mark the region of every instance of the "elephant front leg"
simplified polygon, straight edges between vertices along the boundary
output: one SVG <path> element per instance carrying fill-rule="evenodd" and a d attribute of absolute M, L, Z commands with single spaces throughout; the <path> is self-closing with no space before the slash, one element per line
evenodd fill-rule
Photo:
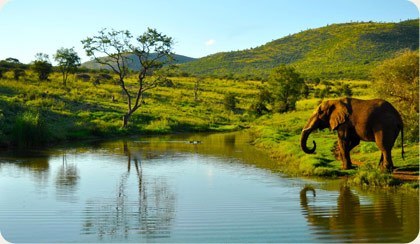
<path fill-rule="evenodd" d="M 350 153 L 351 147 L 349 141 L 347 141 L 343 138 L 339 138 L 338 143 L 341 156 L 342 163 L 342 167 L 344 170 L 351 169 L 352 165 L 350 157 Z"/>

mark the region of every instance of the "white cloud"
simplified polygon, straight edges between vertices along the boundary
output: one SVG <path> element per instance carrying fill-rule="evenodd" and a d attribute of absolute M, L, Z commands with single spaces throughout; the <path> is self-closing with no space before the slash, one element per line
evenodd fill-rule
<path fill-rule="evenodd" d="M 2 10 L 2 9 L 6 4 L 7 3 L 11 0 L 0 0 L 0 10 Z"/>
<path fill-rule="evenodd" d="M 216 41 L 214 39 L 210 39 L 206 41 L 205 44 L 206 46 L 210 46 L 214 45 Z"/>

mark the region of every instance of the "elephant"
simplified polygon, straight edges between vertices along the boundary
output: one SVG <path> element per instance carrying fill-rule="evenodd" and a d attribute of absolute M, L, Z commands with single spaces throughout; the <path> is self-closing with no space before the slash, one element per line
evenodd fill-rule
<path fill-rule="evenodd" d="M 315 189 L 311 186 L 304 187 L 300 192 L 300 204 L 302 212 L 310 227 L 316 237 L 324 242 L 332 241 L 346 243 L 350 242 L 354 243 L 367 242 L 393 242 L 397 243 L 408 242 L 416 238 L 418 231 L 418 224 L 415 223 L 418 217 L 409 212 L 417 206 L 415 198 L 409 200 L 413 205 L 408 210 L 406 205 L 400 203 L 403 197 L 402 195 L 398 196 L 391 194 L 365 194 L 361 195 L 344 184 L 340 186 L 338 192 L 322 191 L 317 195 Z M 334 195 L 338 193 L 335 205 L 325 205 L 325 197 Z M 402 230 L 406 231 L 402 236 Z M 412 218 L 413 224 L 409 223 Z"/>
<path fill-rule="evenodd" d="M 334 100 L 328 100 L 321 103 L 313 113 L 302 131 L 300 141 L 301 149 L 308 154 L 313 154 L 316 149 L 316 144 L 313 140 L 313 148 L 308 148 L 306 143 L 311 132 L 317 129 L 321 130 L 327 128 L 338 132 L 338 147 L 342 163 L 342 168 L 346 170 L 352 168 L 352 163 L 350 157 L 350 151 L 360 143 L 360 140 L 367 141 L 374 141 L 381 152 L 381 157 L 379 162 L 379 166 L 382 171 L 392 172 L 394 167 L 391 152 L 393 146 L 400 132 L 401 132 L 402 150 L 402 156 L 404 159 L 403 136 L 403 123 L 400 113 L 388 102 L 381 99 L 364 100 L 353 98 L 342 98 Z"/>

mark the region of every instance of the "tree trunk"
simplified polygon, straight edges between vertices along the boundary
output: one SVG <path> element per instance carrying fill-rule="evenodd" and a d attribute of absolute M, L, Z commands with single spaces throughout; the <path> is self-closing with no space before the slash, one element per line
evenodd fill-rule
<path fill-rule="evenodd" d="M 128 113 L 124 115 L 123 118 L 123 128 L 126 128 L 128 126 L 128 122 L 131 116 L 131 115 L 132 114 Z"/>

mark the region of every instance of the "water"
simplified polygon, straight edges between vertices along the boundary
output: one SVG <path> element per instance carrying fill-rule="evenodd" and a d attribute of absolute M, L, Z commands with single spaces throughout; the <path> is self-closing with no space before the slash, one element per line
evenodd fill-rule
<path fill-rule="evenodd" d="M 42 151 L 22 153 L 1 153 L 0 158 L 0 232 L 6 240 L 16 243 L 25 242 L 293 242 L 409 242 L 417 236 L 419 225 L 419 200 L 417 194 L 386 191 L 367 192 L 342 186 L 339 181 L 316 181 L 285 177 L 270 170 L 276 168 L 276 164 L 249 144 L 249 135 L 245 133 L 230 133 L 226 134 L 169 136 L 131 139 L 56 148 Z M 198 144 L 188 142 L 199 139 Z"/>

